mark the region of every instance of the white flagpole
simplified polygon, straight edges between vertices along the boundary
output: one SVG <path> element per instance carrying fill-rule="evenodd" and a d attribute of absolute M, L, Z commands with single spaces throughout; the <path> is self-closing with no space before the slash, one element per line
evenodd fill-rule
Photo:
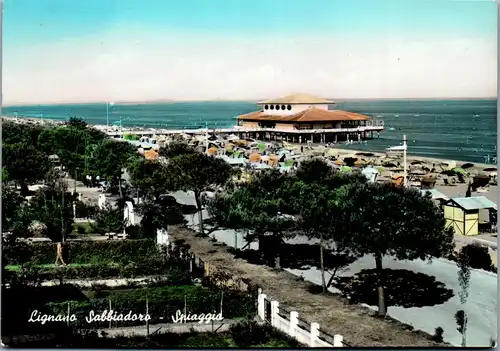
<path fill-rule="evenodd" d="M 206 122 L 206 126 L 205 141 L 205 153 L 208 154 L 208 143 L 209 145 L 208 140 L 208 122 Z"/>
<path fill-rule="evenodd" d="M 404 172 L 404 181 L 403 183 L 404 187 L 407 187 L 407 139 L 406 135 L 403 135 L 403 149 L 404 147 L 403 154 Z"/>

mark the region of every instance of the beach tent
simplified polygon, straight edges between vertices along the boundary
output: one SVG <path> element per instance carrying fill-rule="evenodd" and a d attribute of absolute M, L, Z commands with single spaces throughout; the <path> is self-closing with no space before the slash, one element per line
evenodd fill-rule
<path fill-rule="evenodd" d="M 259 162 L 261 159 L 261 155 L 257 153 L 252 153 L 249 157 L 249 162 L 253 163 L 254 162 Z"/>
<path fill-rule="evenodd" d="M 432 199 L 439 200 L 449 200 L 449 197 L 448 197 L 438 190 L 436 189 L 420 189 L 421 193 L 424 194 L 430 193 L 432 197 Z"/>
<path fill-rule="evenodd" d="M 158 153 L 154 150 L 148 150 L 144 152 L 144 157 L 148 160 L 154 160 L 158 158 Z"/>
<path fill-rule="evenodd" d="M 493 202 L 483 196 L 477 196 L 473 197 L 468 197 L 452 198 L 443 204 L 444 217 L 446 221 L 445 227 L 447 228 L 452 227 L 455 233 L 455 234 L 468 236 L 480 234 L 479 230 L 480 210 L 488 210 L 489 214 L 489 220 L 491 223 L 492 214 L 497 212 L 497 205 Z"/>
<path fill-rule="evenodd" d="M 278 165 L 279 159 L 276 155 L 270 155 L 269 158 L 268 164 L 272 167 L 274 167 Z"/>
<path fill-rule="evenodd" d="M 361 172 L 367 178 L 369 182 L 375 182 L 376 180 L 376 178 L 379 173 L 379 172 L 376 168 L 369 166 L 364 168 L 363 168 Z"/>
<path fill-rule="evenodd" d="M 252 163 L 251 166 L 256 169 L 268 169 L 271 167 L 266 163 Z"/>
<path fill-rule="evenodd" d="M 392 183 L 399 186 L 403 185 L 404 181 L 404 176 L 400 174 L 393 174 L 391 177 L 391 179 Z"/>

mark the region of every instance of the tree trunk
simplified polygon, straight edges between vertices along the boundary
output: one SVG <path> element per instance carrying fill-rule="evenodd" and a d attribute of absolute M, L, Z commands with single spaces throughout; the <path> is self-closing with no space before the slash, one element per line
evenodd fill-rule
<path fill-rule="evenodd" d="M 28 196 L 29 194 L 29 188 L 26 182 L 25 181 L 20 181 L 19 183 L 22 197 L 23 196 Z"/>
<path fill-rule="evenodd" d="M 320 234 L 320 265 L 321 273 L 322 287 L 323 293 L 326 293 L 326 286 L 325 275 L 323 251 L 323 236 L 324 235 Z"/>
<path fill-rule="evenodd" d="M 203 236 L 205 235 L 204 231 L 203 216 L 202 211 L 201 196 L 200 192 L 196 191 L 194 193 L 196 204 L 197 210 L 198 210 L 199 230 L 200 234 Z"/>
<path fill-rule="evenodd" d="M 464 323 L 463 327 L 462 340 L 461 345 L 462 347 L 466 347 L 466 340 L 467 324 L 468 320 L 466 312 L 464 310 Z"/>
<path fill-rule="evenodd" d="M 281 239 L 281 238 L 275 234 L 273 234 L 276 239 L 276 249 L 275 264 L 275 268 L 277 269 L 281 269 L 280 260 Z"/>
<path fill-rule="evenodd" d="M 333 282 L 334 279 L 336 275 L 338 268 L 335 268 L 326 286 L 326 288 L 329 288 Z"/>
<path fill-rule="evenodd" d="M 378 276 L 378 282 L 377 286 L 378 294 L 378 315 L 381 316 L 385 317 L 387 313 L 387 309 L 385 301 L 384 290 L 384 280 L 382 262 L 382 255 L 378 254 L 377 253 L 375 257 L 376 263 L 376 268 Z"/>
<path fill-rule="evenodd" d="M 120 199 L 123 199 L 123 193 L 121 183 L 121 175 L 119 179 L 118 178 L 118 183 L 119 193 Z"/>

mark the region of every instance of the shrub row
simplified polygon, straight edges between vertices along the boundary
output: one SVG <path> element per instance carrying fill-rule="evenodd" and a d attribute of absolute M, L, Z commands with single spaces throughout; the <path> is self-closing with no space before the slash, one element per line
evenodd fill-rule
<path fill-rule="evenodd" d="M 143 261 L 145 257 L 149 257 L 157 253 L 156 242 L 150 238 L 145 240 L 102 241 L 94 241 L 74 242 L 66 243 L 67 249 L 68 263 L 92 263 L 96 264 L 109 263 L 125 263 Z M 24 263 L 30 262 L 37 265 L 54 263 L 56 255 L 56 243 L 14 243 L 16 244 L 3 245 L 2 255 L 4 265 L 20 265 Z"/>
<path fill-rule="evenodd" d="M 148 310 L 151 318 L 150 323 L 172 323 L 172 318 L 178 310 L 183 312 L 186 307 L 188 314 L 220 313 L 222 304 L 222 316 L 227 319 L 250 316 L 254 317 L 256 313 L 256 295 L 234 291 L 216 292 L 203 286 L 170 286 L 124 290 L 100 291 L 95 298 L 85 301 L 69 301 L 54 303 L 50 303 L 46 306 L 55 314 L 67 315 L 68 303 L 70 304 L 71 314 L 77 315 L 77 320 L 72 327 L 79 328 L 98 328 L 109 327 L 110 322 L 94 322 L 90 326 L 84 318 L 92 311 L 99 315 L 105 310 L 109 311 L 110 301 L 112 310 L 125 315 L 130 312 L 137 315 L 146 313 L 146 300 L 148 304 Z M 122 327 L 134 325 L 144 325 L 145 321 L 114 321 L 112 327 Z"/>
<path fill-rule="evenodd" d="M 185 261 L 180 260 L 172 261 L 174 260 L 166 261 L 159 258 L 152 257 L 147 260 L 139 263 L 117 264 L 105 264 L 74 267 L 62 266 L 50 269 L 36 267 L 32 265 L 21 266 L 17 272 L 13 272 L 19 283 L 26 282 L 41 282 L 51 280 L 84 279 L 94 278 L 97 279 L 120 278 L 131 278 L 157 275 L 168 276 L 168 280 L 173 284 L 182 284 L 191 282 L 191 276 Z"/>
<path fill-rule="evenodd" d="M 105 348 L 109 349 L 122 348 L 195 348 L 240 348 L 255 347 L 278 348 L 300 348 L 304 346 L 294 339 L 268 325 L 257 325 L 251 322 L 242 322 L 231 327 L 229 332 L 217 333 L 198 333 L 194 332 L 178 334 L 174 333 L 161 333 L 150 335 L 149 337 L 139 336 L 125 337 L 127 336 L 106 337 L 94 330 L 77 333 L 60 333 L 52 338 L 46 338 L 42 340 L 37 340 L 21 338 L 7 343 L 7 347 L 38 348 L 52 348 L 57 346 L 67 348 Z"/>

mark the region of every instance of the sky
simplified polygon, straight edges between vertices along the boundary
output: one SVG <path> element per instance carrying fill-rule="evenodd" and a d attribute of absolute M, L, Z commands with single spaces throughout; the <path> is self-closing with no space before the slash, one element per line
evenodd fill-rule
<path fill-rule="evenodd" d="M 168 100 L 248 100 L 272 98 L 293 93 L 305 93 L 336 99 L 493 97 L 497 95 L 497 12 L 495 2 L 486 0 L 173 0 L 3 0 L 3 104 L 9 104 Z"/>

